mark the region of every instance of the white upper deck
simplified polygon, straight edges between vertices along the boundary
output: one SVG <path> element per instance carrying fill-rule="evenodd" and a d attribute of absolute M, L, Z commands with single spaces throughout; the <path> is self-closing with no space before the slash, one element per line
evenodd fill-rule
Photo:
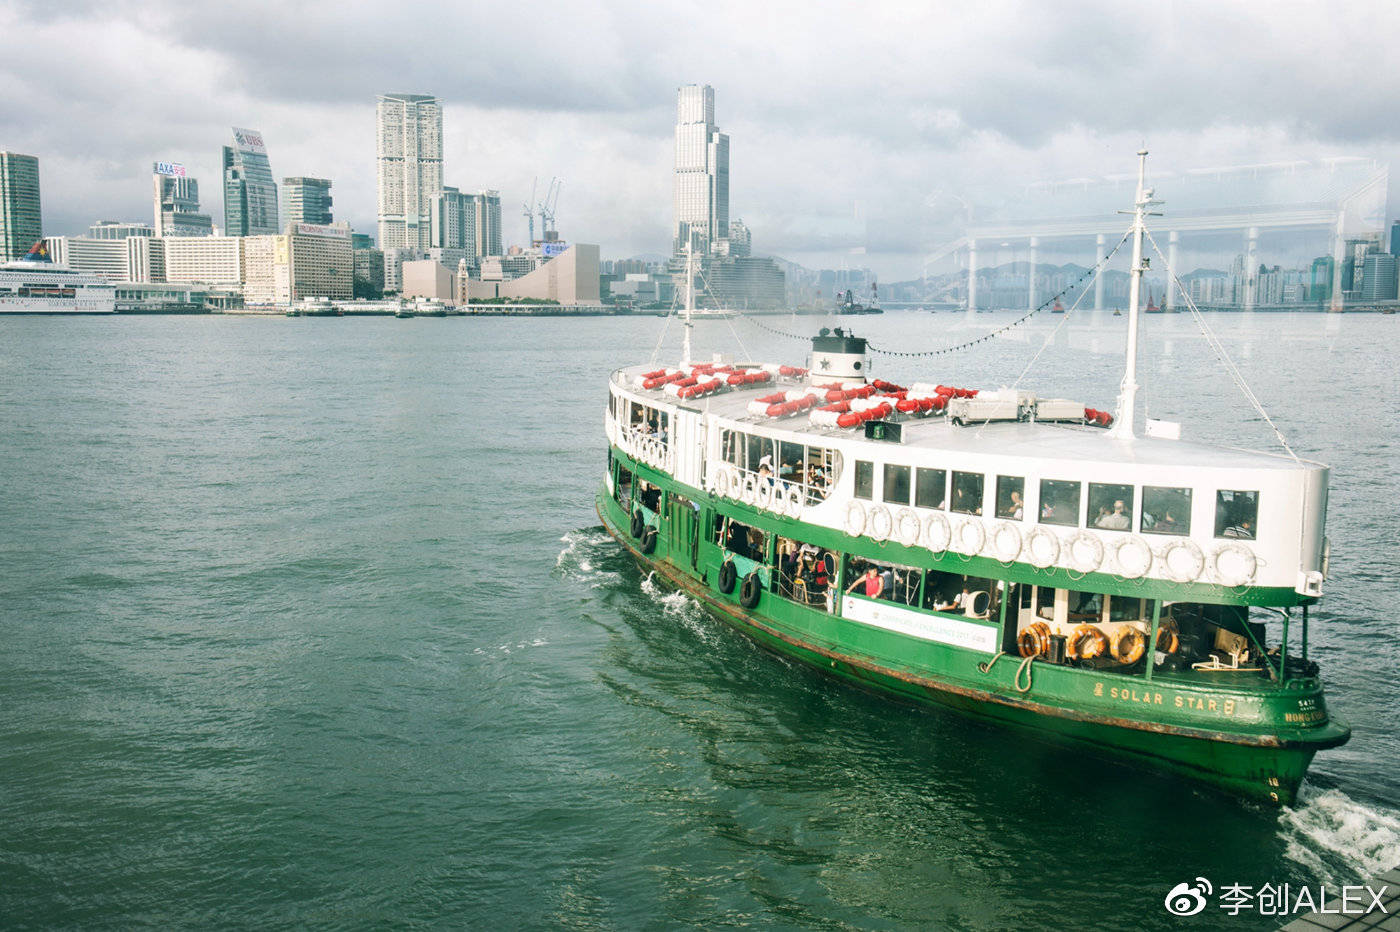
<path fill-rule="evenodd" d="M 1108 572 L 1124 577 L 1292 589 L 1307 595 L 1321 594 L 1328 467 L 1286 456 L 1159 437 L 1126 436 L 1086 423 L 1086 408 L 1074 402 L 986 392 L 935 411 L 900 413 L 897 394 L 868 388 L 871 397 L 848 402 L 863 407 L 887 405 L 869 419 L 897 427 L 897 439 L 868 439 L 863 425 L 834 426 L 835 412 L 812 414 L 829 402 L 831 378 L 814 378 L 769 364 L 766 380 L 731 387 L 724 371 L 718 391 L 697 397 L 679 398 L 674 387 L 642 387 L 655 367 L 633 366 L 613 373 L 608 424 L 611 441 L 692 485 L 747 500 L 808 522 L 872 538 L 1083 572 Z M 794 412 L 758 402 L 778 395 L 790 400 L 813 396 Z M 904 399 L 931 396 L 934 387 L 917 385 L 902 393 Z M 803 473 L 819 474 L 829 485 L 816 490 Z M 845 390 L 864 384 L 862 379 L 845 378 Z M 759 470 L 766 451 L 772 479 Z M 650 434 L 635 427 L 652 418 Z M 829 465 L 819 473 L 812 466 L 820 460 Z"/>

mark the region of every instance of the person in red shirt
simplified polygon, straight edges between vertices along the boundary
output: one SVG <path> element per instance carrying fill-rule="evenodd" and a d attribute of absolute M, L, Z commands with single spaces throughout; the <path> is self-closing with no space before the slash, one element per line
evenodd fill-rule
<path fill-rule="evenodd" d="M 878 598 L 883 590 L 883 582 L 875 567 L 871 566 L 866 569 L 864 574 L 856 579 L 847 590 L 848 594 L 852 593 L 857 587 L 863 584 L 865 588 L 863 594 L 869 598 Z"/>

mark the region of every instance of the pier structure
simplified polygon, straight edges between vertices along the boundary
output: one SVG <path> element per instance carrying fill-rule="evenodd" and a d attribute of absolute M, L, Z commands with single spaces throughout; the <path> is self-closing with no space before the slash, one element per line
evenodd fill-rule
<path fill-rule="evenodd" d="M 1349 285 L 1342 277 L 1355 243 L 1384 245 L 1389 165 L 1367 158 L 1337 158 L 1324 160 L 1204 169 L 1158 174 L 1152 180 L 1158 198 L 1166 201 L 1165 216 L 1156 222 L 1156 242 L 1166 250 L 1168 264 L 1180 275 L 1187 271 L 1177 266 L 1184 239 L 1238 233 L 1244 266 L 1241 304 L 1246 311 L 1259 305 L 1258 276 L 1261 237 L 1282 232 L 1312 231 L 1328 237 L 1332 270 L 1329 310 L 1342 311 Z M 967 309 L 978 308 L 978 276 L 988 255 L 995 257 L 998 248 L 1024 249 L 1028 260 L 1027 307 L 1038 307 L 1037 272 L 1044 249 L 1061 253 L 1083 249 L 1086 264 L 1092 247 L 1093 265 L 1103 260 L 1110 244 L 1126 226 L 1125 218 L 1106 206 L 1122 203 L 1127 176 L 1116 176 L 1028 186 L 1020 197 L 1001 209 L 978 207 L 978 223 L 967 225 L 962 236 L 943 245 L 926 257 L 926 265 L 953 254 L 965 262 Z M 1162 303 L 1165 310 L 1176 310 L 1182 295 L 1170 277 Z M 1093 307 L 1103 310 L 1106 297 L 1102 275 L 1094 284 Z"/>

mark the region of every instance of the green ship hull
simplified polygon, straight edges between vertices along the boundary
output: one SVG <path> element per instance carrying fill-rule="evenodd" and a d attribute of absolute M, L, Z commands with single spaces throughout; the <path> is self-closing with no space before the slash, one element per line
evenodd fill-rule
<path fill-rule="evenodd" d="M 774 590 L 771 566 L 742 560 L 720 548 L 702 531 L 721 515 L 777 535 L 787 535 L 850 554 L 926 568 L 955 567 L 957 572 L 1044 586 L 1065 585 L 1064 571 L 883 544 L 775 515 L 684 485 L 613 447 L 613 462 L 662 491 L 658 510 L 616 500 L 605 485 L 597 494 L 597 511 L 607 531 L 661 581 L 706 605 L 715 615 L 764 646 L 848 682 L 914 702 L 950 709 L 966 716 L 1199 781 L 1239 795 L 1276 804 L 1292 804 L 1314 754 L 1347 741 L 1350 728 L 1329 715 L 1316 677 L 1285 678 L 1282 683 L 1264 678 L 1190 673 L 1139 675 L 1027 660 L 1013 653 L 992 653 L 933 641 L 842 617 L 839 604 L 831 612 L 784 598 Z M 1174 585 L 1157 594 L 1152 582 L 1090 576 L 1073 578 L 1076 585 L 1151 597 L 1189 598 L 1191 586 Z M 1213 602 L 1259 605 L 1294 605 L 1298 597 L 1291 591 L 1252 590 L 1246 594 L 1202 584 Z M 724 563 L 739 563 L 740 577 L 756 572 L 764 584 L 753 607 L 742 606 L 740 586 L 725 594 L 719 584 Z M 996 627 L 997 643 L 1005 643 L 1005 620 L 982 622 Z M 643 533 L 635 535 L 634 515 L 641 515 Z"/>

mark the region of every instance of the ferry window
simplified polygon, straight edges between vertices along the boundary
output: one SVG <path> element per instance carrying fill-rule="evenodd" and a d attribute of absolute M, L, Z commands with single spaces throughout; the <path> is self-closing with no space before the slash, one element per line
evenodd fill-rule
<path fill-rule="evenodd" d="M 831 488 L 839 478 L 841 470 L 841 458 L 838 452 L 827 448 L 808 447 L 806 453 L 806 464 L 804 469 L 799 465 L 799 472 L 794 481 L 802 483 L 806 489 L 807 504 L 815 504 L 825 500 Z"/>
<path fill-rule="evenodd" d="M 784 441 L 779 443 L 779 454 L 776 472 L 777 477 L 794 482 L 801 482 L 799 475 L 802 471 L 805 460 L 805 454 L 803 445 Z"/>
<path fill-rule="evenodd" d="M 1144 533 L 1185 536 L 1189 534 L 1190 528 L 1191 488 L 1184 488 L 1144 486 L 1141 522 L 1140 530 Z"/>
<path fill-rule="evenodd" d="M 854 483 L 854 496 L 859 499 L 872 500 L 873 496 L 873 480 L 874 472 L 872 462 L 857 460 L 855 464 Z"/>
<path fill-rule="evenodd" d="M 884 468 L 883 497 L 884 502 L 906 505 L 910 504 L 910 466 L 886 464 Z"/>
<path fill-rule="evenodd" d="M 773 439 L 752 435 L 747 435 L 747 469 L 756 473 L 759 469 L 762 461 L 766 456 L 772 470 L 775 457 L 775 447 Z"/>
<path fill-rule="evenodd" d="M 984 476 L 980 474 L 959 472 L 955 471 L 953 475 L 952 511 L 967 514 L 980 515 L 982 511 Z"/>
<path fill-rule="evenodd" d="M 1131 597 L 1111 596 L 1109 600 L 1109 621 L 1114 622 L 1151 620 L 1155 604 L 1154 600 L 1145 600 Z"/>
<path fill-rule="evenodd" d="M 1090 525 L 1096 528 L 1111 530 L 1127 531 L 1131 529 L 1134 500 L 1134 487 L 1129 485 L 1089 483 L 1088 501 Z"/>
<path fill-rule="evenodd" d="M 1075 527 L 1079 526 L 1080 502 L 1082 485 L 1078 482 L 1055 480 L 1042 480 L 1040 488 L 1040 523 Z"/>
<path fill-rule="evenodd" d="M 766 558 L 766 535 L 762 531 L 748 526 L 718 513 L 715 518 L 714 538 L 716 543 L 724 549 L 737 555 L 759 562 L 764 562 Z"/>
<path fill-rule="evenodd" d="M 1080 622 L 1096 622 L 1100 620 L 1103 603 L 1103 596 L 1099 593 L 1070 590 L 1069 595 L 1069 612 L 1067 620 L 1071 623 Z"/>
<path fill-rule="evenodd" d="M 742 435 L 736 432 L 728 430 L 721 430 L 721 437 L 722 459 L 726 462 L 742 467 L 743 463 L 741 458 L 743 449 L 742 442 Z"/>
<path fill-rule="evenodd" d="M 647 509 L 654 512 L 659 511 L 661 492 L 660 487 L 642 480 L 638 482 L 637 488 L 638 502 Z"/>
<path fill-rule="evenodd" d="M 833 589 L 837 556 L 834 552 L 792 539 L 779 537 L 777 541 L 778 572 L 776 581 L 779 595 L 795 602 L 831 611 L 834 607 Z"/>
<path fill-rule="evenodd" d="M 1255 539 L 1257 530 L 1258 491 L 1242 491 L 1220 490 L 1217 494 L 1215 529 L 1215 537 L 1220 538 Z"/>
<path fill-rule="evenodd" d="M 1022 520 L 1024 516 L 1024 479 L 1021 477 L 997 476 L 997 502 L 996 513 L 997 517 L 1018 520 Z"/>
<path fill-rule="evenodd" d="M 912 606 L 918 606 L 920 592 L 921 572 L 915 568 L 871 561 L 858 557 L 850 557 L 847 576 L 848 582 L 847 593 L 865 596 Z M 869 569 L 875 569 L 874 577 L 866 576 Z"/>
<path fill-rule="evenodd" d="M 992 612 L 995 604 L 996 581 L 991 579 L 971 577 L 934 570 L 930 570 L 925 573 L 923 608 L 950 613 L 986 617 Z"/>
<path fill-rule="evenodd" d="M 619 464 L 617 480 L 615 486 L 615 498 L 626 509 L 630 509 L 632 474 L 629 470 Z"/>
<path fill-rule="evenodd" d="M 922 508 L 941 509 L 945 507 L 947 477 L 946 470 L 918 468 L 916 472 L 916 505 Z"/>

